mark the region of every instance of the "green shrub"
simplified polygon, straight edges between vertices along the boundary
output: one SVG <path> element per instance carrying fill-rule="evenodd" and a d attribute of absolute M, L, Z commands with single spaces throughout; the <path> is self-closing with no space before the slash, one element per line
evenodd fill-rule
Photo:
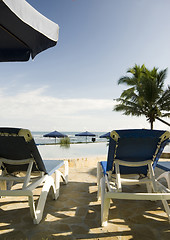
<path fill-rule="evenodd" d="M 68 137 L 64 137 L 66 138 L 61 138 L 60 141 L 60 145 L 70 145 L 70 138 Z"/>

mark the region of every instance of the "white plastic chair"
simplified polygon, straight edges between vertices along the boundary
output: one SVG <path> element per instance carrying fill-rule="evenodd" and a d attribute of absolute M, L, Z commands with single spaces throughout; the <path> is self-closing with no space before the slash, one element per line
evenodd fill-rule
<path fill-rule="evenodd" d="M 52 190 L 52 195 L 53 199 L 57 199 L 59 195 L 60 182 L 60 178 L 62 178 L 65 185 L 68 181 L 68 162 L 61 160 L 47 160 L 43 161 L 40 155 L 33 138 L 29 130 L 25 129 L 11 128 L 0 128 L 0 165 L 1 169 L 0 182 L 0 196 L 11 196 L 15 197 L 24 196 L 28 197 L 28 201 L 30 209 L 31 215 L 33 219 L 34 224 L 39 224 L 43 216 L 43 212 L 48 194 L 50 189 Z M 42 189 L 39 198 L 38 202 L 37 207 L 35 207 L 34 198 L 34 190 L 41 185 Z M 13 188 L 16 183 L 21 183 L 19 189 Z M 64 167 L 63 173 L 59 170 L 63 165 Z"/>
<path fill-rule="evenodd" d="M 170 221 L 170 210 L 168 205 L 167 200 L 170 200 L 170 190 L 160 184 L 155 178 L 154 170 L 155 164 L 158 160 L 165 145 L 169 138 L 170 134 L 169 132 L 155 130 L 135 129 L 132 130 L 122 130 L 112 131 L 110 134 L 110 138 L 108 156 L 107 163 L 106 161 L 98 162 L 97 171 L 98 199 L 102 198 L 101 199 L 101 225 L 106 227 L 107 223 L 110 205 L 110 200 L 113 199 L 140 200 L 161 200 Z M 123 192 L 122 185 L 133 185 L 135 184 L 146 184 L 147 189 L 147 193 L 135 193 Z"/>

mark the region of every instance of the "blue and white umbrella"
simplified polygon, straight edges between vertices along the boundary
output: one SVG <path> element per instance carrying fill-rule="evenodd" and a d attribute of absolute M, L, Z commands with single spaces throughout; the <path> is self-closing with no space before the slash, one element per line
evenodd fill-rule
<path fill-rule="evenodd" d="M 45 17 L 37 11 L 29 4 L 24 0 L 0 0 L 0 62 L 24 61 L 28 61 L 30 57 L 34 58 L 38 54 L 43 51 L 51 47 L 55 46 L 58 40 L 59 26 Z"/>

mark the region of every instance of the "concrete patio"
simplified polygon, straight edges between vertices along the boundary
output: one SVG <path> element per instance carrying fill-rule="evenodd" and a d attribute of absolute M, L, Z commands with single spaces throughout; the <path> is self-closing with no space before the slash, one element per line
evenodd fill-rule
<path fill-rule="evenodd" d="M 44 212 L 44 216 L 43 219 L 39 225 L 34 225 L 32 221 L 26 199 L 22 198 L 0 198 L 0 239 L 7 240 L 38 240 L 57 239 L 62 240 L 87 239 L 100 240 L 105 239 L 110 240 L 119 239 L 124 240 L 128 239 L 147 240 L 147 239 L 166 240 L 170 238 L 170 225 L 167 216 L 163 210 L 161 202 L 139 201 L 132 201 L 114 200 L 111 206 L 108 226 L 104 228 L 100 226 L 100 201 L 97 201 L 96 170 L 97 161 L 104 159 L 106 157 L 98 157 L 94 158 L 69 160 L 69 183 L 64 186 L 61 182 L 60 195 L 57 201 L 52 200 L 50 194 L 48 197 Z M 156 174 L 160 174 L 161 170 L 156 169 Z M 139 187 L 135 187 L 135 190 L 142 189 Z"/>

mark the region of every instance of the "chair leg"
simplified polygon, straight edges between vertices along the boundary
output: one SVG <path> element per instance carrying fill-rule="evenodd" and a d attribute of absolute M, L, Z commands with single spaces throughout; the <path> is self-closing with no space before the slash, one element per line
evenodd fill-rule
<path fill-rule="evenodd" d="M 170 189 L 170 172 L 168 171 L 163 173 L 156 179 L 158 180 L 162 178 L 165 178 L 169 189 Z M 168 216 L 169 221 L 170 223 L 170 209 L 167 201 L 166 200 L 162 200 L 163 205 L 166 212 Z"/>
<path fill-rule="evenodd" d="M 101 165 L 99 161 L 97 164 L 97 187 L 98 185 L 97 199 L 100 200 L 101 198 L 101 188 L 100 181 L 102 177 L 102 174 L 103 176 Z"/>
<path fill-rule="evenodd" d="M 104 175 L 101 179 L 101 225 L 103 226 L 107 226 L 108 217 L 110 205 L 110 198 L 107 198 L 106 188 L 105 183 L 105 179 Z"/>
<path fill-rule="evenodd" d="M 56 192 L 53 197 L 54 197 L 55 200 L 57 200 L 58 196 L 59 198 L 60 184 L 60 178 L 62 174 L 60 174 L 62 173 L 58 170 L 55 171 L 55 176 L 54 180 L 55 188 Z"/>
<path fill-rule="evenodd" d="M 69 173 L 68 161 L 64 161 L 65 169 L 65 184 L 69 183 L 68 182 L 68 171 Z"/>
<path fill-rule="evenodd" d="M 67 184 L 68 182 L 68 173 L 69 169 L 68 165 L 68 161 L 64 161 L 64 174 L 60 174 L 61 178 L 62 177 L 64 184 Z"/>
<path fill-rule="evenodd" d="M 170 210 L 168 202 L 166 200 L 162 200 L 163 205 L 166 213 L 167 213 L 169 221 L 170 223 Z"/>
<path fill-rule="evenodd" d="M 39 224 L 39 222 L 40 222 L 42 218 L 45 205 L 47 196 L 51 187 L 52 187 L 53 194 L 56 195 L 56 191 L 53 178 L 50 175 L 45 182 L 43 187 L 39 198 L 37 207 L 35 211 L 34 222 L 34 224 Z M 31 215 L 32 214 L 34 206 L 35 205 L 31 204 L 33 206 L 30 206 L 31 211 Z"/>
<path fill-rule="evenodd" d="M 155 176 L 152 165 L 151 164 L 150 162 L 148 165 L 150 175 L 149 173 L 149 177 L 150 177 L 153 190 L 153 192 L 157 192 L 157 188 L 155 178 Z"/>
<path fill-rule="evenodd" d="M 118 161 L 115 161 L 116 173 L 116 180 L 117 188 L 118 192 L 122 192 L 122 187 L 120 174 L 120 170 L 119 166 Z"/>
<path fill-rule="evenodd" d="M 37 220 L 37 217 L 35 207 L 33 196 L 32 192 L 28 197 L 28 202 L 29 204 L 31 217 L 33 218 L 33 222 Z"/>

